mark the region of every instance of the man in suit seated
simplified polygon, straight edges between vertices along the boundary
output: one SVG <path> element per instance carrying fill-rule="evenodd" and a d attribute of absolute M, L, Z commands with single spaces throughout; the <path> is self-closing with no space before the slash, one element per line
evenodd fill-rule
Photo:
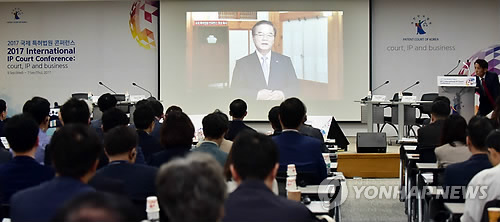
<path fill-rule="evenodd" d="M 228 122 L 227 118 L 224 118 L 223 114 L 216 112 L 209 114 L 203 118 L 202 123 L 203 127 L 203 131 L 205 138 L 201 145 L 197 147 L 192 150 L 194 152 L 204 152 L 208 153 L 214 157 L 223 167 L 227 159 L 228 154 L 220 149 L 220 144 L 221 144 L 228 129 Z"/>
<path fill-rule="evenodd" d="M 7 118 L 7 107 L 6 102 L 2 99 L 0 99 L 0 137 L 4 137 L 3 132 L 3 128 L 6 122 Z"/>
<path fill-rule="evenodd" d="M 95 189 L 86 184 L 90 179 L 95 174 L 98 162 L 98 158 L 103 149 L 102 144 L 94 130 L 89 128 L 88 125 L 76 124 L 67 124 L 60 129 L 52 138 L 50 146 L 53 164 L 57 176 L 53 179 L 37 186 L 26 189 L 13 195 L 11 199 L 11 207 L 10 214 L 12 221 L 33 221 L 46 222 L 51 220 L 57 210 L 67 201 L 81 194 L 89 192 L 95 192 Z"/>
<path fill-rule="evenodd" d="M 268 119 L 271 124 L 271 126 L 273 129 L 273 133 L 271 136 L 279 135 L 282 131 L 282 127 L 280 122 L 279 119 L 279 106 L 275 106 L 273 107 L 272 107 L 268 114 Z"/>
<path fill-rule="evenodd" d="M 418 142 L 417 150 L 421 155 L 420 162 L 436 162 L 436 158 L 434 153 L 434 149 L 438 146 L 442 145 L 441 142 L 441 135 L 444 122 L 449 115 L 451 110 L 450 108 L 450 104 L 445 101 L 441 99 L 435 99 L 432 104 L 431 109 L 431 120 L 430 124 L 422 127 L 418 131 L 418 136 L 417 140 Z"/>
<path fill-rule="evenodd" d="M 247 115 L 247 106 L 246 102 L 241 99 L 237 99 L 233 101 L 232 101 L 229 108 L 230 109 L 229 113 L 232 118 L 232 120 L 229 125 L 229 129 L 225 137 L 228 140 L 233 141 L 238 134 L 243 131 L 249 130 L 250 131 L 254 131 L 255 133 L 255 130 L 248 126 L 243 122 L 244 117 Z"/>
<path fill-rule="evenodd" d="M 162 104 L 157 100 L 153 98 L 150 98 L 148 102 L 153 111 L 154 115 L 155 119 L 154 117 L 155 124 L 151 134 L 157 141 L 160 141 L 160 132 L 162 124 L 161 122 L 160 124 L 160 120 L 164 119 L 164 108 Z"/>
<path fill-rule="evenodd" d="M 491 168 L 492 166 L 488 158 L 488 148 L 486 145 L 486 138 L 493 128 L 490 122 L 487 118 L 479 116 L 474 116 L 469 122 L 467 129 L 468 134 L 466 139 L 467 145 L 472 154 L 472 156 L 467 160 L 463 162 L 449 165 L 445 170 L 444 175 L 444 186 L 466 186 L 473 177 L 479 172 L 485 169 Z"/>
<path fill-rule="evenodd" d="M 486 140 L 486 144 L 488 148 L 490 162 L 495 167 L 483 170 L 474 176 L 468 185 L 469 189 L 475 189 L 483 187 L 487 187 L 484 191 L 487 195 L 484 199 L 484 196 L 479 194 L 475 196 L 467 196 L 465 202 L 464 213 L 460 221 L 470 222 L 488 221 L 486 220 L 481 220 L 486 203 L 490 201 L 500 199 L 500 131 L 493 131 L 488 136 Z"/>
<path fill-rule="evenodd" d="M 306 183 L 315 184 L 320 184 L 327 176 L 327 170 L 325 162 L 322 155 L 322 141 L 299 133 L 298 129 L 304 120 L 306 111 L 305 105 L 298 98 L 290 98 L 281 103 L 279 115 L 281 124 L 283 128 L 283 132 L 279 135 L 272 137 L 273 141 L 278 145 L 280 157 L 279 160 L 280 165 L 279 172 L 286 172 L 288 164 L 295 164 L 298 172 L 309 173 L 313 177 Z"/>
<path fill-rule="evenodd" d="M 314 216 L 303 204 L 277 196 L 272 191 L 272 185 L 278 171 L 279 165 L 279 156 L 276 144 L 267 136 L 254 132 L 241 134 L 235 141 L 232 150 L 232 162 L 230 169 L 232 177 L 238 184 L 238 188 L 230 194 L 225 204 L 225 213 L 224 222 L 241 221 L 314 221 Z"/>
<path fill-rule="evenodd" d="M 109 93 L 105 93 L 99 97 L 97 104 L 99 108 L 99 110 L 103 113 L 112 108 L 116 107 L 117 103 L 115 96 L 114 96 Z M 99 137 L 102 138 L 104 137 L 103 132 L 101 127 L 102 123 L 102 119 L 94 119 L 93 121 L 92 119 L 90 126 L 94 129 L 95 129 Z"/>
<path fill-rule="evenodd" d="M 150 106 L 144 105 L 140 105 L 142 106 L 137 106 L 133 114 L 134 122 L 136 128 L 139 141 L 139 146 L 142 149 L 146 163 L 151 164 L 151 159 L 154 154 L 163 150 L 161 145 L 158 140 L 154 138 L 151 134 L 156 124 L 154 115 L 153 111 Z"/>
<path fill-rule="evenodd" d="M 106 166 L 98 170 L 90 182 L 90 184 L 97 183 L 102 180 L 111 179 L 122 182 L 124 186 L 125 193 L 129 199 L 135 202 L 144 202 L 141 206 L 142 210 L 141 213 L 146 211 L 145 210 L 146 197 L 156 195 L 154 180 L 158 169 L 156 168 L 141 164 L 133 164 L 135 161 L 137 153 L 136 149 L 137 145 L 137 134 L 131 129 L 126 126 L 118 126 L 106 132 L 104 142 L 105 152 L 109 159 L 110 163 Z"/>
<path fill-rule="evenodd" d="M 227 187 L 223 175 L 223 170 L 219 163 L 211 156 L 205 153 L 193 152 L 185 158 L 178 158 L 171 161 L 161 167 L 156 178 L 156 184 L 159 202 L 162 209 L 167 215 L 170 222 L 196 222 L 200 221 L 207 222 L 213 222 L 220 221 L 224 214 L 223 206 L 226 195 Z"/>
<path fill-rule="evenodd" d="M 492 112 L 495 106 L 495 102 L 500 93 L 500 85 L 497 73 L 492 72 L 488 71 L 488 63 L 483 59 L 477 59 L 474 63 L 475 70 L 476 76 L 476 92 L 480 95 L 479 102 L 479 106 L 478 115 L 485 116 Z"/>
<path fill-rule="evenodd" d="M 31 115 L 38 125 L 40 129 L 38 135 L 38 147 L 35 154 L 35 160 L 41 164 L 44 164 L 46 146 L 50 143 L 50 136 L 45 132 L 48 130 L 50 117 L 49 116 L 50 108 L 50 104 L 48 100 L 44 98 L 38 97 L 34 97 L 25 103 L 23 107 L 23 113 Z"/>
<path fill-rule="evenodd" d="M 290 58 L 279 53 L 272 51 L 276 34 L 276 29 L 272 22 L 263 20 L 256 23 L 252 29 L 252 36 L 256 51 L 236 61 L 231 82 L 231 87 L 237 94 L 249 99 L 266 100 L 282 100 L 288 97 L 297 96 L 299 83 L 293 65 Z"/>
<path fill-rule="evenodd" d="M 38 143 L 38 134 L 39 128 L 35 121 L 29 115 L 24 114 L 20 115 L 17 115 L 11 118 L 5 127 L 5 133 L 8 141 L 14 154 L 14 158 L 10 161 L 0 166 L 0 204 L 8 204 L 11 196 L 18 191 L 34 186 L 38 185 L 43 182 L 50 180 L 54 177 L 54 171 L 50 168 L 39 164 L 34 158 Z"/>

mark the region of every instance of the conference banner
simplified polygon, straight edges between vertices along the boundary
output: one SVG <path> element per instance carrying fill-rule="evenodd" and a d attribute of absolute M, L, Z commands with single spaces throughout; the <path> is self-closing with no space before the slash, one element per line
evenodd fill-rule
<path fill-rule="evenodd" d="M 118 93 L 150 95 L 144 91 L 132 85 L 132 81 L 158 95 L 158 31 L 159 1 L 136 0 L 132 1 L 64 2 L 0 3 L 0 28 L 3 32 L 0 36 L 0 98 L 6 100 L 11 114 L 19 113 L 25 100 L 35 96 L 46 97 L 52 103 L 57 102 L 62 105 L 73 93 L 90 93 L 97 96 L 110 91 L 97 83 L 102 82 Z"/>

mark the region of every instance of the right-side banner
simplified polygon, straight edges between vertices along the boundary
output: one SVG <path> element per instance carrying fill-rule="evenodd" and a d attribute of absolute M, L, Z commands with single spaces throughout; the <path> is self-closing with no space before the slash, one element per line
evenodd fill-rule
<path fill-rule="evenodd" d="M 476 1 L 454 0 L 422 0 L 418 1 L 400 0 L 372 0 L 372 6 L 372 75 L 372 88 L 390 80 L 389 86 L 380 88 L 374 94 L 388 95 L 391 99 L 394 93 L 403 90 L 417 81 L 421 83 L 408 91 L 413 92 L 418 99 L 423 93 L 438 92 L 437 83 L 437 76 L 448 74 L 474 74 L 474 61 L 478 58 L 487 59 L 491 70 L 500 74 L 500 0 L 480 0 Z M 470 66 L 470 70 L 467 70 L 466 66 Z"/>

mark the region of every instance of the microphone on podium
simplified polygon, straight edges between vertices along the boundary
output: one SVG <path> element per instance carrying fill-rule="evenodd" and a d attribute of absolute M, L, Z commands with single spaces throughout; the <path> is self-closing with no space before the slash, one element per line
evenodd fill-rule
<path fill-rule="evenodd" d="M 385 81 L 384 83 L 372 90 L 372 92 L 382 87 L 383 86 L 384 86 L 388 84 L 389 84 L 389 80 Z"/>
<path fill-rule="evenodd" d="M 458 62 L 456 66 L 445 75 L 446 76 L 447 76 L 452 72 L 460 65 L 461 61 L 462 60 L 458 60 Z"/>
<path fill-rule="evenodd" d="M 100 85 L 106 88 L 115 94 L 116 94 L 116 92 L 104 84 L 102 84 L 104 83 L 100 81 L 98 82 L 99 84 Z"/>
<path fill-rule="evenodd" d="M 141 89 L 149 93 L 151 99 L 151 97 L 155 98 L 151 95 L 153 94 L 148 90 L 138 85 L 134 82 L 132 82 L 132 85 Z"/>

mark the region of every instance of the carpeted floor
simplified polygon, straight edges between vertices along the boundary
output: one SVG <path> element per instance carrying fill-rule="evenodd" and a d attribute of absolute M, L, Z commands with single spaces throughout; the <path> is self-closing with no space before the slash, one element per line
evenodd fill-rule
<path fill-rule="evenodd" d="M 386 189 L 392 189 L 388 187 L 394 188 L 399 185 L 399 180 L 396 178 L 392 179 L 349 179 L 346 181 L 349 192 L 347 199 L 341 206 L 341 210 L 342 222 L 362 222 L 366 221 L 395 222 L 400 222 L 408 220 L 404 211 L 404 203 L 399 201 L 399 195 L 394 197 L 391 193 L 390 198 L 379 198 L 380 195 L 372 199 L 368 199 L 374 194 L 373 190 L 382 186 L 386 186 Z M 365 195 L 365 191 L 359 192 L 362 186 L 372 186 L 372 188 L 364 188 L 370 190 L 366 199 Z M 359 200 L 356 196 L 355 187 L 361 195 L 359 195 Z"/>

